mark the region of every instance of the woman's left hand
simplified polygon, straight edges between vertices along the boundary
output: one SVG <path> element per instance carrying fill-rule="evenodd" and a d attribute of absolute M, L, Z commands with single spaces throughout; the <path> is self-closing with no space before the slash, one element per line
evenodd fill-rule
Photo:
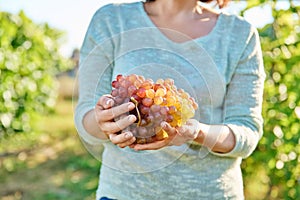
<path fill-rule="evenodd" d="M 136 144 L 131 146 L 131 148 L 133 148 L 136 150 L 155 150 L 160 149 L 167 146 L 173 146 L 171 145 L 179 146 L 189 141 L 196 139 L 200 130 L 199 126 L 200 126 L 198 121 L 194 119 L 189 119 L 183 126 L 174 128 L 175 127 L 171 127 L 168 123 L 164 122 L 162 124 L 162 128 L 168 133 L 168 137 L 162 140 L 151 142 L 153 143 L 143 144 Z"/>

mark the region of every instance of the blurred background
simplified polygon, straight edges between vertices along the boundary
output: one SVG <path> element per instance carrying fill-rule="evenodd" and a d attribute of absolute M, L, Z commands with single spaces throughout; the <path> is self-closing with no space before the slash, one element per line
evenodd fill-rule
<path fill-rule="evenodd" d="M 95 159 L 84 149 L 77 135 L 73 122 L 73 95 L 78 95 L 73 91 L 76 87 L 75 80 L 79 57 L 79 50 L 91 17 L 98 8 L 108 3 L 126 1 L 124 0 L 66 0 L 62 1 L 56 0 L 0 0 L 0 200 L 26 199 L 94 199 L 98 180 L 98 173 L 101 163 Z M 226 8 L 226 12 L 241 15 L 258 29 L 260 34 L 267 77 L 265 84 L 263 115 L 265 120 L 264 135 L 254 153 L 242 163 L 246 199 L 300 199 L 300 60 L 300 1 L 286 0 L 275 1 L 255 0 L 247 1 L 234 1 Z"/>

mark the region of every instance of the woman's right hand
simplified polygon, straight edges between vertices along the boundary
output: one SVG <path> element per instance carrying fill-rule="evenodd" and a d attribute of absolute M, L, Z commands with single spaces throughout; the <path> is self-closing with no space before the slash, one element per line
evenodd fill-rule
<path fill-rule="evenodd" d="M 130 145 L 134 143 L 136 139 L 131 132 L 127 131 L 122 131 L 137 120 L 134 115 L 127 115 L 127 113 L 135 108 L 135 105 L 131 102 L 126 103 L 113 107 L 115 103 L 112 97 L 108 95 L 103 95 L 98 101 L 95 108 L 95 112 L 94 112 L 97 124 L 101 131 L 102 132 L 107 135 L 111 142 L 120 147 L 123 148 Z M 118 118 L 118 120 L 115 119 Z M 118 133 L 121 132 L 121 134 Z"/>

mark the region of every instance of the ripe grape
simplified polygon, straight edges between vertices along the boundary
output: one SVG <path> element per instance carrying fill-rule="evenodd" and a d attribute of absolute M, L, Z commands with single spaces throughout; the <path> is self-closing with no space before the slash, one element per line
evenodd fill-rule
<path fill-rule="evenodd" d="M 175 118 L 171 115 L 167 115 L 166 118 L 166 122 L 171 123 L 174 119 Z"/>
<path fill-rule="evenodd" d="M 155 96 L 157 97 L 154 97 L 154 103 L 157 105 L 159 105 L 163 103 L 163 97 L 159 96 Z"/>
<path fill-rule="evenodd" d="M 111 93 L 111 94 L 113 97 L 117 97 L 119 93 L 118 90 L 119 89 L 113 89 Z"/>
<path fill-rule="evenodd" d="M 161 107 L 160 112 L 162 115 L 168 115 L 169 108 L 165 106 L 163 107 Z"/>
<path fill-rule="evenodd" d="M 116 81 L 118 81 L 119 82 L 123 76 L 124 75 L 119 74 L 118 76 L 117 74 Z"/>
<path fill-rule="evenodd" d="M 155 91 L 152 89 L 147 89 L 146 92 L 146 97 L 153 99 L 155 96 Z"/>
<path fill-rule="evenodd" d="M 169 106 L 169 114 L 173 114 L 177 112 L 177 110 L 175 106 Z"/>
<path fill-rule="evenodd" d="M 134 85 L 130 85 L 128 88 L 128 96 L 131 96 L 136 93 L 137 89 Z"/>
<path fill-rule="evenodd" d="M 150 113 L 150 108 L 146 106 L 142 105 L 139 105 L 139 110 L 140 110 L 142 114 L 146 115 Z"/>
<path fill-rule="evenodd" d="M 155 96 L 157 96 L 164 97 L 166 94 L 166 89 L 164 88 L 158 88 L 156 91 Z"/>
<path fill-rule="evenodd" d="M 154 84 L 150 82 L 152 81 L 146 80 L 148 81 L 143 82 L 140 87 L 141 87 L 147 90 L 150 89 L 152 89 L 153 85 Z"/>
<path fill-rule="evenodd" d="M 162 84 L 156 83 L 157 84 L 154 84 L 153 88 L 156 92 L 159 88 L 163 88 Z"/>
<path fill-rule="evenodd" d="M 149 98 L 145 98 L 142 100 L 142 104 L 148 107 L 150 107 L 153 103 L 153 99 Z"/>
<path fill-rule="evenodd" d="M 146 89 L 144 88 L 139 88 L 136 93 L 140 98 L 144 98 L 146 95 Z"/>
<path fill-rule="evenodd" d="M 127 90 L 127 89 L 123 87 L 120 87 L 119 90 L 119 96 L 123 98 L 127 97 L 127 93 L 128 95 Z"/>
<path fill-rule="evenodd" d="M 112 87 L 118 89 L 120 85 L 120 82 L 116 81 L 113 81 L 112 83 Z"/>

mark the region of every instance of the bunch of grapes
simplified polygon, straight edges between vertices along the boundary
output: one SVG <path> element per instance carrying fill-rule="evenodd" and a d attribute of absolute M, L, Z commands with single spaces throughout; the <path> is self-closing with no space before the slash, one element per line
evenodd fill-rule
<path fill-rule="evenodd" d="M 164 121 L 168 123 L 173 127 L 182 126 L 188 119 L 193 117 L 198 106 L 194 99 L 182 89 L 177 89 L 172 79 L 166 79 L 164 80 L 160 79 L 155 82 L 150 79 L 146 79 L 142 76 L 134 74 L 128 76 L 118 75 L 112 83 L 113 89 L 111 93 L 117 105 L 119 105 L 131 101 L 137 106 L 130 114 L 134 114 L 137 118 L 135 123 L 127 128 L 127 130 L 131 131 L 137 139 L 136 143 L 148 143 L 157 140 L 165 139 L 169 135 L 161 128 L 160 124 Z"/>

